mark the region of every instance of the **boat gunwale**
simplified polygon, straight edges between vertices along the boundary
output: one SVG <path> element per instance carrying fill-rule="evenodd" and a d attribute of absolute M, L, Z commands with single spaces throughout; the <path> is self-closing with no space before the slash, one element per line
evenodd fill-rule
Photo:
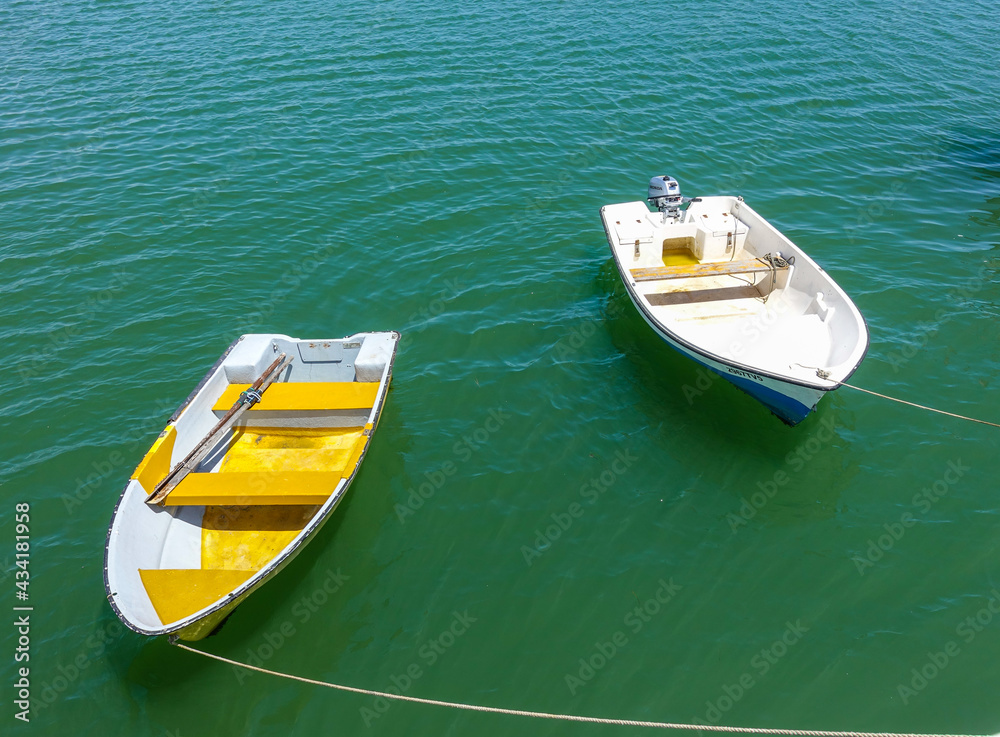
<path fill-rule="evenodd" d="M 842 379 L 826 380 L 826 384 L 818 384 L 776 373 L 721 356 L 682 338 L 656 317 L 647 309 L 640 295 L 633 288 L 616 252 L 608 226 L 605 210 L 610 205 L 605 205 L 600 208 L 602 225 L 616 268 L 633 304 L 650 324 L 656 326 L 678 344 L 705 358 L 735 369 L 741 370 L 777 381 L 802 387 L 827 392 L 835 390 L 855 373 L 866 356 L 870 346 L 870 334 L 865 317 L 850 298 L 828 273 L 800 248 L 796 246 L 800 253 L 816 267 L 835 286 L 842 292 L 845 299 L 853 308 L 853 312 L 860 318 L 864 331 L 864 348 L 854 365 L 844 375 Z M 767 221 L 749 206 L 743 203 L 749 209 L 758 215 L 763 220 Z"/>
<path fill-rule="evenodd" d="M 386 400 L 391 382 L 392 373 L 401 335 L 398 330 L 388 331 L 364 331 L 343 337 L 337 342 L 348 342 L 360 334 L 371 335 L 382 333 L 390 333 L 394 336 L 392 352 L 380 383 L 380 390 L 370 416 L 372 427 L 369 438 L 350 476 L 341 481 L 339 494 L 335 490 L 321 508 L 286 548 L 242 584 L 208 607 L 175 622 L 153 629 L 145 629 L 131 621 L 117 604 L 111 590 L 109 578 L 109 554 L 112 534 L 119 511 L 131 484 L 134 480 L 131 476 L 127 479 L 113 511 L 106 535 L 103 576 L 107 600 L 118 617 L 131 631 L 148 636 L 170 635 L 183 630 L 212 615 L 237 601 L 241 601 L 269 580 L 297 555 L 299 551 L 312 537 L 337 507 L 359 471 L 368 452 Z M 168 426 L 179 418 L 181 414 L 207 382 L 218 370 L 235 345 L 246 336 L 241 334 L 228 348 L 202 379 L 195 390 L 178 408 L 168 421 Z M 280 334 L 267 334 L 274 337 Z"/>

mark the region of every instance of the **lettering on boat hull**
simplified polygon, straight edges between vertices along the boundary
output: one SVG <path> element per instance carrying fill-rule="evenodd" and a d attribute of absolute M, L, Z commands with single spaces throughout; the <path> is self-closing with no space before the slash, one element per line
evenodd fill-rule
<path fill-rule="evenodd" d="M 737 369 L 731 367 L 727 367 L 728 372 L 732 374 L 740 376 L 762 383 L 765 382 L 763 378 L 753 373 Z"/>

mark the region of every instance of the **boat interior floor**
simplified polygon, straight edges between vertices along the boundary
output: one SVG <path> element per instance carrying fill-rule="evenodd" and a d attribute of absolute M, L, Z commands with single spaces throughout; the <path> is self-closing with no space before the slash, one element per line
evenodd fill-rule
<path fill-rule="evenodd" d="M 207 504 L 202 524 L 202 568 L 211 568 L 223 565 L 229 568 L 257 570 L 264 566 L 302 530 L 335 487 L 337 479 L 347 476 L 365 439 L 363 427 L 341 428 L 305 428 L 248 427 L 235 430 L 228 450 L 214 475 L 221 481 L 230 474 L 239 474 L 239 478 L 260 479 L 273 489 L 278 486 L 286 473 L 299 480 L 305 472 L 312 478 L 326 482 L 314 500 L 316 504 L 291 503 L 257 504 L 225 504 L 224 492 L 220 490 L 214 504 Z M 302 489 L 297 489 L 293 501 L 303 501 Z"/>
<path fill-rule="evenodd" d="M 242 427 L 235 430 L 227 452 L 219 465 L 218 473 L 295 471 L 302 469 L 340 473 L 344 471 L 358 443 L 363 441 L 363 427 L 331 428 L 267 427 Z"/>
<path fill-rule="evenodd" d="M 199 568 L 140 569 L 140 575 L 155 610 L 164 624 L 175 622 L 219 600 L 269 563 L 301 533 L 342 479 L 350 475 L 366 442 L 365 427 L 310 428 L 294 427 L 242 427 L 234 429 L 222 452 L 210 458 L 171 492 L 166 502 L 183 519 L 203 504 L 199 528 L 185 525 L 181 528 L 200 533 L 200 541 L 183 535 L 180 545 L 199 545 L 195 560 L 201 559 Z"/>
<path fill-rule="evenodd" d="M 828 324 L 818 315 L 809 311 L 809 297 L 794 290 L 776 288 L 764 302 L 770 277 L 766 276 L 756 284 L 738 283 L 732 276 L 693 279 L 682 282 L 655 282 L 655 290 L 644 294 L 654 316 L 681 338 L 726 358 L 782 373 L 795 372 L 794 365 L 824 366 L 829 364 L 834 350 L 833 337 Z"/>

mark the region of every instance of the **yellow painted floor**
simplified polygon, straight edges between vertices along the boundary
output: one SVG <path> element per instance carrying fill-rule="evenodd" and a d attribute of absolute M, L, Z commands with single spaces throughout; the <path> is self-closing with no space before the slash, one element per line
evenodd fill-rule
<path fill-rule="evenodd" d="M 690 251 L 686 250 L 668 251 L 663 255 L 662 262 L 664 266 L 672 266 L 691 265 L 701 263 Z"/>
<path fill-rule="evenodd" d="M 251 427 L 240 430 L 222 462 L 218 472 L 313 471 L 341 472 L 362 436 L 363 428 L 279 428 Z"/>
<path fill-rule="evenodd" d="M 300 533 L 319 510 L 318 504 L 236 506 L 206 505 L 202 525 L 200 569 L 141 570 L 140 574 L 154 607 L 164 624 L 175 622 L 216 602 L 265 566 Z M 254 473 L 306 471 L 327 472 L 338 477 L 349 475 L 368 439 L 363 428 L 283 428 L 250 427 L 236 431 L 229 449 L 219 467 L 219 473 Z"/>
<path fill-rule="evenodd" d="M 257 571 L 265 565 L 299 533 L 318 510 L 318 506 L 282 505 L 256 505 L 252 506 L 207 506 L 202 525 L 202 569 L 221 568 Z M 250 427 L 239 432 L 219 468 L 219 473 L 236 472 L 318 471 L 341 472 L 350 461 L 358 445 L 366 440 L 362 428 L 282 428 Z"/>
<path fill-rule="evenodd" d="M 255 571 L 261 569 L 297 536 L 318 510 L 318 506 L 284 505 L 242 506 L 206 506 L 203 520 L 201 565 L 202 569 L 222 569 Z"/>

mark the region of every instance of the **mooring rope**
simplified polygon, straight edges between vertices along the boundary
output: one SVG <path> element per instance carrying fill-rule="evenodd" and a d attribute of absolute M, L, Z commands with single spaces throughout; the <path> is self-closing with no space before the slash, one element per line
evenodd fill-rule
<path fill-rule="evenodd" d="M 170 642 L 181 649 L 234 666 L 278 677 L 313 685 L 388 699 L 462 710 L 536 718 L 612 725 L 684 730 L 773 735 L 786 735 L 796 737 L 980 737 L 972 735 L 954 735 L 907 733 L 806 730 L 771 728 L 737 727 L 725 725 L 708 725 L 632 720 L 570 715 L 486 706 L 422 698 L 389 693 L 321 681 L 251 665 L 184 645 L 171 638 Z"/>
<path fill-rule="evenodd" d="M 1000 428 L 1000 424 L 980 419 L 970 417 L 934 408 L 900 399 L 876 392 L 852 385 L 845 382 L 840 382 L 841 385 L 864 393 L 914 407 L 933 412 L 976 423 L 987 425 Z"/>

